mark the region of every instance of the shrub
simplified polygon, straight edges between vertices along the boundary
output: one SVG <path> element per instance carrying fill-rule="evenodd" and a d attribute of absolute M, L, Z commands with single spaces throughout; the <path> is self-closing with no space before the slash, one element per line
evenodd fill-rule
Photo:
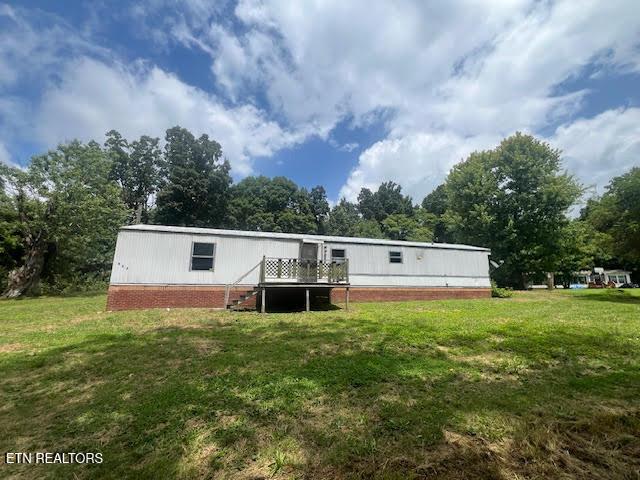
<path fill-rule="evenodd" d="M 103 293 L 108 289 L 109 281 L 102 275 L 85 274 L 85 275 L 64 276 L 60 275 L 54 275 L 40 282 L 38 290 L 31 293 L 38 295 L 68 296 L 72 296 L 80 294 Z"/>
<path fill-rule="evenodd" d="M 494 281 L 491 281 L 491 293 L 492 297 L 499 298 L 509 298 L 513 296 L 513 293 L 511 289 L 503 288 L 498 287 Z"/>

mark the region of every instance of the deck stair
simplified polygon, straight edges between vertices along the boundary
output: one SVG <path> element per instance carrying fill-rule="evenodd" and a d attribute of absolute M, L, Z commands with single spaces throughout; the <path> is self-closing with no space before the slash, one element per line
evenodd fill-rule
<path fill-rule="evenodd" d="M 266 289 L 287 288 L 305 288 L 306 310 L 310 309 L 310 290 L 320 288 L 325 289 L 340 286 L 346 287 L 346 302 L 348 306 L 349 288 L 349 264 L 347 259 L 343 262 L 328 261 L 293 258 L 268 258 L 264 256 L 259 262 L 233 282 L 225 286 L 224 304 L 228 310 L 244 310 L 255 309 L 258 303 L 263 314 L 266 308 Z M 258 284 L 254 286 L 242 282 L 258 269 Z M 243 289 L 240 294 L 236 295 L 238 289 Z M 260 299 L 257 294 L 261 294 Z"/>
<path fill-rule="evenodd" d="M 240 294 L 238 298 L 234 299 L 227 304 L 227 309 L 235 311 L 246 310 L 255 310 L 256 307 L 255 302 L 255 297 L 260 291 L 257 286 L 252 289 L 245 291 L 245 293 Z"/>

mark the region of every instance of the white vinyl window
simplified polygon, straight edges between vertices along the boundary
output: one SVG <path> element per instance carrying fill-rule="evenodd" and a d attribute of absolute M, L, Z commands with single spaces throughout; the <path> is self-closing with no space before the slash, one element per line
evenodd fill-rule
<path fill-rule="evenodd" d="M 192 246 L 191 265 L 191 270 L 198 271 L 213 271 L 214 267 L 215 247 L 215 243 L 209 243 L 193 242 Z"/>
<path fill-rule="evenodd" d="M 331 249 L 331 261 L 334 262 L 341 263 L 345 261 L 346 257 L 346 253 L 345 249 Z"/>
<path fill-rule="evenodd" d="M 389 263 L 403 263 L 402 251 L 389 251 Z"/>

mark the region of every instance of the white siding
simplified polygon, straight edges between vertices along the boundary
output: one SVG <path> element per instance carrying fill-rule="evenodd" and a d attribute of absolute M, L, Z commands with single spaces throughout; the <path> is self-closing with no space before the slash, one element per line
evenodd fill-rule
<path fill-rule="evenodd" d="M 396 246 L 365 245 L 342 243 L 326 243 L 325 248 L 326 259 L 330 258 L 332 248 L 346 249 L 346 256 L 349 260 L 349 269 L 350 283 L 355 286 L 429 286 L 490 287 L 488 259 L 488 251 L 469 251 L 446 249 Z M 403 263 L 389 263 L 389 251 L 402 251 Z"/>
<path fill-rule="evenodd" d="M 290 238 L 275 238 L 172 232 L 133 230 L 124 229 L 119 233 L 111 277 L 111 284 L 213 285 L 221 285 L 234 282 L 261 260 L 263 256 L 282 258 L 298 258 L 301 240 Z M 350 282 L 352 286 L 416 286 L 489 287 L 488 250 L 460 250 L 448 248 L 384 245 L 375 245 L 334 241 L 320 244 L 320 257 L 330 260 L 331 248 L 345 249 L 349 262 Z M 216 245 L 213 271 L 190 271 L 192 242 L 210 242 Z M 389 251 L 402 251 L 403 263 L 389 263 Z M 248 285 L 258 283 L 259 268 L 241 282 Z"/>
<path fill-rule="evenodd" d="M 299 241 L 291 240 L 202 235 L 193 235 L 177 233 L 145 232 L 124 230 L 119 233 L 111 276 L 111 284 L 175 284 L 198 285 L 220 285 L 234 282 L 262 259 L 263 255 L 270 257 L 297 258 L 299 251 Z M 190 271 L 192 242 L 216 243 L 213 271 Z M 259 277 L 258 268 L 250 276 L 243 280 L 242 284 L 257 284 Z"/>

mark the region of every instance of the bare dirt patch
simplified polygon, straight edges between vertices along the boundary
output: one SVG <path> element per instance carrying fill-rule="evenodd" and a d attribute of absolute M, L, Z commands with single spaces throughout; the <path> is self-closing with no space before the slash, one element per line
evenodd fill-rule
<path fill-rule="evenodd" d="M 494 442 L 478 437 L 449 431 L 444 431 L 444 442 L 426 455 L 424 463 L 411 469 L 416 473 L 436 478 L 453 479 L 461 478 L 476 479 L 549 478 L 622 479 L 640 478 L 640 410 L 628 410 L 602 407 L 588 420 L 568 420 L 553 422 L 527 422 L 513 437 Z"/>
<path fill-rule="evenodd" d="M 0 347 L 0 354 L 5 353 L 11 353 L 24 350 L 28 347 L 20 343 L 10 343 L 8 344 L 1 344 Z"/>

